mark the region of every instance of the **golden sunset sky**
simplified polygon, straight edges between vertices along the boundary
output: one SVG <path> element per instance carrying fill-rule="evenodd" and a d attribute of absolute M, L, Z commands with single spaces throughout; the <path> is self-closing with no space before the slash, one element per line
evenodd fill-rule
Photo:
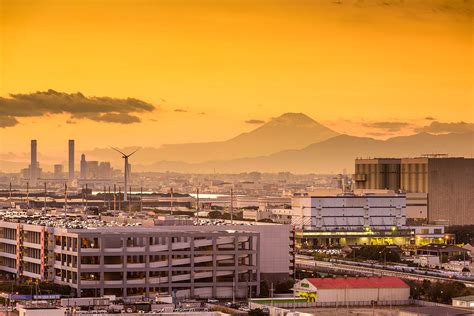
<path fill-rule="evenodd" d="M 141 120 L 130 124 L 104 122 L 67 114 L 41 113 L 31 117 L 12 114 L 6 119 L 12 126 L 0 128 L 0 152 L 29 152 L 29 139 L 38 138 L 39 150 L 56 154 L 66 152 L 67 139 L 76 139 L 78 150 L 113 146 L 158 146 L 164 143 L 175 143 L 223 140 L 259 126 L 244 122 L 250 120 L 267 120 L 286 112 L 302 112 L 338 132 L 380 137 L 413 133 L 414 128 L 430 124 L 429 117 L 441 122 L 474 122 L 473 2 L 469 0 L 343 0 L 284 1 L 268 0 L 257 1 L 231 0 L 201 1 L 124 1 L 46 1 L 0 0 L 0 48 L 0 98 L 11 99 L 10 94 L 28 94 L 50 89 L 67 94 L 80 92 L 87 97 L 134 98 L 155 106 L 156 110 L 132 114 Z M 381 128 L 383 121 L 408 123 L 397 131 Z M 8 101 L 1 115 L 7 115 L 15 105 Z"/>

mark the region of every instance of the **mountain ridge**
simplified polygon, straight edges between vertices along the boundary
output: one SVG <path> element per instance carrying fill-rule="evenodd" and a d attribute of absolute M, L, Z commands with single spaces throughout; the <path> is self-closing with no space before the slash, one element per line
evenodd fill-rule
<path fill-rule="evenodd" d="M 199 163 L 190 163 L 175 161 L 159 161 L 149 166 L 136 166 L 141 170 L 193 172 L 211 173 L 213 172 L 232 173 L 256 171 L 267 172 L 273 172 L 288 171 L 296 173 L 338 173 L 345 169 L 353 169 L 355 158 L 387 157 L 418 157 L 423 154 L 438 153 L 447 153 L 451 156 L 472 156 L 474 151 L 474 133 L 468 133 L 458 134 L 454 133 L 438 135 L 422 133 L 408 136 L 399 136 L 383 140 L 379 140 L 368 137 L 360 137 L 343 134 L 308 146 L 302 149 L 294 149 L 281 151 L 273 154 L 258 157 L 227 160 L 218 160 Z"/>
<path fill-rule="evenodd" d="M 317 122 L 308 116 L 302 113 L 294 113 L 288 112 L 272 119 L 266 123 L 248 132 L 243 133 L 224 141 L 194 143 L 172 144 L 165 144 L 157 148 L 144 148 L 136 153 L 134 160 L 140 161 L 144 164 L 149 164 L 156 161 L 156 157 L 160 157 L 160 160 L 167 160 L 172 161 L 181 160 L 190 163 L 196 163 L 214 160 L 222 160 L 235 159 L 247 157 L 256 157 L 275 153 L 287 149 L 301 149 L 312 143 L 318 142 L 338 135 L 340 134 Z M 117 155 L 109 149 L 97 149 L 86 152 L 86 156 L 96 159 L 103 160 L 117 161 Z"/>

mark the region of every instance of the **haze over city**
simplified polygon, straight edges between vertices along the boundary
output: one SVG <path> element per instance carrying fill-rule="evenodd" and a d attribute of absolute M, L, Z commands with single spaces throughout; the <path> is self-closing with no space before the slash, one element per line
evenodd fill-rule
<path fill-rule="evenodd" d="M 334 316 L 338 315 L 409 316 L 472 315 L 474 303 L 474 0 L 0 0 L 0 316 L 165 315 Z"/>

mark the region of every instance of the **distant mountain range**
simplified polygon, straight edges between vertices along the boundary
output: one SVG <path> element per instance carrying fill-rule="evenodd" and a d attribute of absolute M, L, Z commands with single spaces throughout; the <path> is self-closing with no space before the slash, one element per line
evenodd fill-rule
<path fill-rule="evenodd" d="M 143 171 L 169 171 L 210 173 L 215 172 L 247 172 L 251 171 L 272 172 L 287 171 L 297 173 L 340 173 L 345 167 L 349 171 L 353 170 L 355 158 L 360 157 L 364 158 L 373 157 L 415 157 L 423 154 L 438 153 L 446 153 L 452 156 L 461 156 L 472 157 L 474 152 L 474 133 L 434 135 L 423 133 L 410 136 L 396 137 L 385 140 L 376 140 L 371 138 L 342 135 L 336 136 L 321 142 L 312 144 L 302 149 L 285 150 L 269 155 L 257 157 L 226 160 L 218 160 L 201 163 L 193 163 L 166 161 L 160 161 L 148 166 L 136 166 Z"/>
<path fill-rule="evenodd" d="M 230 173 L 255 171 L 268 172 L 287 171 L 297 173 L 340 173 L 344 169 L 353 171 L 354 159 L 358 157 L 413 157 L 433 153 L 445 153 L 451 156 L 473 157 L 474 153 L 474 133 L 433 135 L 425 133 L 391 138 L 386 140 L 377 140 L 372 138 L 341 135 L 301 113 L 287 113 L 273 119 L 248 133 L 244 133 L 226 141 L 201 143 L 175 144 L 164 145 L 158 148 L 141 148 L 131 159 L 132 171 L 150 171 L 163 172 L 168 171 L 202 173 Z M 103 148 L 85 152 L 88 160 L 111 161 L 114 166 L 122 167 L 121 156 L 109 148 Z M 0 170 L 5 171 L 20 164 L 12 162 L 0 161 Z M 121 148 L 127 152 L 137 148 Z"/>
<path fill-rule="evenodd" d="M 201 143 L 167 144 L 157 148 L 141 148 L 132 159 L 142 164 L 151 164 L 157 161 L 178 161 L 190 163 L 198 163 L 213 160 L 225 160 L 266 155 L 289 149 L 301 149 L 311 144 L 326 140 L 339 134 L 315 121 L 303 113 L 286 113 L 278 117 L 247 133 L 243 133 L 226 141 Z M 115 161 L 120 158 L 116 153 L 106 148 L 86 152 L 86 156 L 92 159 Z M 133 148 L 125 148 L 127 152 Z M 216 135 L 220 131 L 216 130 Z"/>

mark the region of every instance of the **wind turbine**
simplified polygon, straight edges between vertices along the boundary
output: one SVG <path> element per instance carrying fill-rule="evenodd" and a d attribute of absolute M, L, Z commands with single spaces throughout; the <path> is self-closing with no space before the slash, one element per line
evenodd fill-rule
<path fill-rule="evenodd" d="M 122 152 L 116 148 L 112 147 L 111 148 L 113 149 L 121 154 L 122 154 L 122 158 L 124 159 L 124 165 L 125 163 L 124 170 L 124 188 L 125 186 L 124 195 L 124 201 L 127 201 L 128 179 L 129 173 L 128 167 L 129 169 L 128 158 L 131 156 L 139 150 L 139 148 L 136 149 L 136 150 L 129 154 L 128 155 Z"/>

